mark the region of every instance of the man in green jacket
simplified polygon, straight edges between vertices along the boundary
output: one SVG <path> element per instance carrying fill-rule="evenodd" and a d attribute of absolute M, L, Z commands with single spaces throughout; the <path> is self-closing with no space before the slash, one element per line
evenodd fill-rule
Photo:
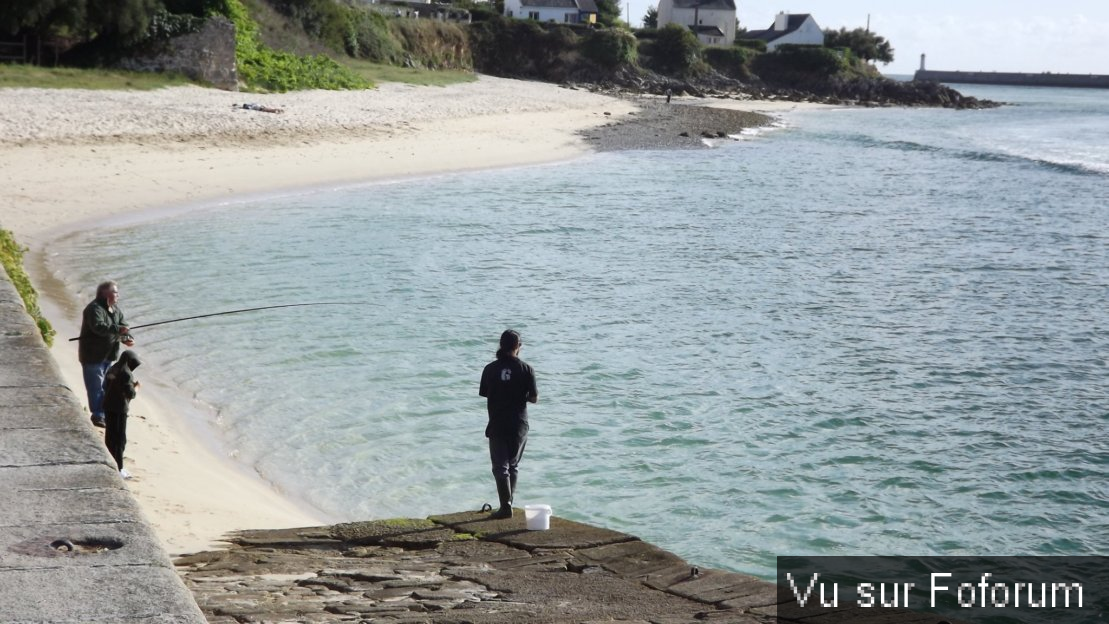
<path fill-rule="evenodd" d="M 114 281 L 105 281 L 98 286 L 96 298 L 85 307 L 82 318 L 82 324 L 79 340 L 79 354 L 92 422 L 95 426 L 103 428 L 105 424 L 105 415 L 103 407 L 104 389 L 104 379 L 108 369 L 118 356 L 121 342 L 129 347 L 135 343 L 128 331 L 128 324 L 118 304 L 119 292 L 118 284 Z"/>

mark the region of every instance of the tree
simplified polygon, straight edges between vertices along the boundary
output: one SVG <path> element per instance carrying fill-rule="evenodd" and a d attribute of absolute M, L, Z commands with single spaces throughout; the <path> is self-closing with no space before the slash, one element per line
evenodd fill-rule
<path fill-rule="evenodd" d="M 154 15 L 164 8 L 161 0 L 3 0 L 0 4 L 0 33 L 14 34 L 24 32 L 44 37 L 61 34 L 78 34 L 87 39 L 99 39 L 117 44 L 126 44 L 142 38 L 146 32 Z"/>
<path fill-rule="evenodd" d="M 63 30 L 76 28 L 82 24 L 85 11 L 84 0 L 4 0 L 0 5 L 0 34 L 14 34 L 26 31 L 42 36 L 58 33 Z"/>
<path fill-rule="evenodd" d="M 644 28 L 655 29 L 658 27 L 658 9 L 654 6 L 649 6 L 642 20 Z"/>
<path fill-rule="evenodd" d="M 894 51 L 889 42 L 883 37 L 862 28 L 858 28 L 848 31 L 845 27 L 837 30 L 829 29 L 825 30 L 825 46 L 831 48 L 849 48 L 853 54 L 868 61 L 875 61 L 887 64 L 894 60 Z"/>
<path fill-rule="evenodd" d="M 607 27 L 615 27 L 620 20 L 621 12 L 619 0 L 596 0 L 596 4 L 598 9 L 598 20 L 601 25 Z"/>
<path fill-rule="evenodd" d="M 634 63 L 637 57 L 637 40 L 628 30 L 620 28 L 609 29 L 591 29 L 582 41 L 579 48 L 583 56 L 606 68 L 613 68 L 625 64 L 630 65 Z"/>
<path fill-rule="evenodd" d="M 654 65 L 663 72 L 678 75 L 683 75 L 695 68 L 700 61 L 702 45 L 694 33 L 687 27 L 674 23 L 670 23 L 660 28 L 652 50 Z"/>
<path fill-rule="evenodd" d="M 146 31 L 155 12 L 163 8 L 160 0 L 88 0 L 85 21 L 85 28 L 99 36 L 123 43 L 130 43 L 142 37 Z"/>

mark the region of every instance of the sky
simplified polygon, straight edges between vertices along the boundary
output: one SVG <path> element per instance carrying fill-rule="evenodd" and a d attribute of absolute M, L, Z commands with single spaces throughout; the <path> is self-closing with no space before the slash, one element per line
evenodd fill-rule
<path fill-rule="evenodd" d="M 815 0 L 799 1 L 735 0 L 740 27 L 756 30 L 770 28 L 778 11 L 811 14 L 822 29 L 866 27 L 869 18 L 871 31 L 886 38 L 894 49 L 894 63 L 877 66 L 884 74 L 911 74 L 920 67 L 921 54 L 926 54 L 926 68 L 934 70 L 1077 73 L 1109 74 L 1109 0 L 1007 0 Z M 649 6 L 657 6 L 658 0 L 619 0 L 626 19 L 629 9 L 632 26 L 639 27 Z"/>

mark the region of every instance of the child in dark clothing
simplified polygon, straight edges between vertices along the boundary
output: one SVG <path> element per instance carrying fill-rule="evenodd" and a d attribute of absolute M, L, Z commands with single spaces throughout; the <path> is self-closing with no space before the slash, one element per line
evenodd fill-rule
<path fill-rule="evenodd" d="M 130 400 L 136 397 L 136 391 L 140 384 L 134 377 L 133 372 L 141 363 L 133 351 L 127 349 L 121 355 L 118 361 L 112 365 L 105 376 L 104 389 L 104 408 L 106 419 L 105 443 L 111 455 L 115 459 L 122 478 L 130 480 L 131 476 L 123 467 L 124 450 L 126 445 L 126 427 Z"/>

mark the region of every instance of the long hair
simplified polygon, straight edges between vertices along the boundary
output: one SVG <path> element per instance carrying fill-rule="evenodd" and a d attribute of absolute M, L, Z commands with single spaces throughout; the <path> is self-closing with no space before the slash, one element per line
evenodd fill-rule
<path fill-rule="evenodd" d="M 519 333 L 510 329 L 505 331 L 501 334 L 500 341 L 500 348 L 496 353 L 496 359 L 502 359 L 511 356 L 517 347 L 521 345 L 521 338 Z"/>

